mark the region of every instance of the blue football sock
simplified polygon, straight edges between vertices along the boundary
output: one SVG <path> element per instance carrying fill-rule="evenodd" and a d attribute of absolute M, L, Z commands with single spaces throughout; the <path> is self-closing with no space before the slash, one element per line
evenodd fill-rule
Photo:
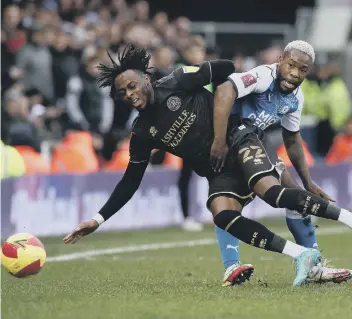
<path fill-rule="evenodd" d="M 292 212 L 288 211 L 286 218 L 287 225 L 290 231 L 294 237 L 297 244 L 309 248 L 318 248 L 315 231 L 314 227 L 309 216 L 305 218 L 300 218 L 296 216 L 292 217 Z"/>
<path fill-rule="evenodd" d="M 230 266 L 238 262 L 239 262 L 239 240 L 224 230 L 216 226 L 215 227 L 216 235 L 222 258 L 224 267 L 226 269 Z"/>

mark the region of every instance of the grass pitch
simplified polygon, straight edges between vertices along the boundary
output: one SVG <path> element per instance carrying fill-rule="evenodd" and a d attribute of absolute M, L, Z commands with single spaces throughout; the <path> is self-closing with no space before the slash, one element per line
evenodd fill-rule
<path fill-rule="evenodd" d="M 334 318 L 345 319 L 352 318 L 352 282 L 340 284 L 312 285 L 293 289 L 292 284 L 295 274 L 291 259 L 287 257 L 253 248 L 242 243 L 241 248 L 241 261 L 255 265 L 255 275 L 249 283 L 231 288 L 221 288 L 223 272 L 220 254 L 216 245 L 211 243 L 215 238 L 214 230 L 210 227 L 201 233 L 186 233 L 178 229 L 174 229 L 121 233 L 98 233 L 85 238 L 75 245 L 64 245 L 61 238 L 41 238 L 46 246 L 49 257 L 80 252 L 94 251 L 90 256 L 76 255 L 74 260 L 64 261 L 48 261 L 40 274 L 31 278 L 19 279 L 11 276 L 2 269 L 2 319 L 9 319 L 182 319 L 226 319 L 230 318 L 243 319 L 263 319 Z M 324 223 L 317 231 L 320 247 L 323 251 L 323 255 L 332 260 L 335 266 L 352 268 L 352 252 L 351 245 L 352 233 L 345 228 L 346 232 L 327 234 L 329 227 L 336 227 L 337 223 Z M 287 232 L 284 237 L 288 238 L 286 225 L 282 222 L 269 221 L 264 223 L 277 232 Z M 152 243 L 171 243 L 193 241 L 193 246 L 188 247 L 148 246 Z M 129 252 L 125 252 L 127 246 L 132 246 Z"/>

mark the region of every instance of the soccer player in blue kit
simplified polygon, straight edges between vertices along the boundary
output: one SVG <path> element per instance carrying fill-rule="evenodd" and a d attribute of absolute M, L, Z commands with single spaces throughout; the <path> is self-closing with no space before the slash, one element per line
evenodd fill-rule
<path fill-rule="evenodd" d="M 218 90 L 224 90 L 224 97 L 229 91 L 231 104 L 236 99 L 231 109 L 224 107 L 224 115 L 223 120 L 219 119 L 219 127 L 225 124 L 225 120 L 231 114 L 239 114 L 242 118 L 252 120 L 255 126 L 264 131 L 271 125 L 281 120 L 283 140 L 290 159 L 299 175 L 306 190 L 320 196 L 326 200 L 333 201 L 329 196 L 312 181 L 302 148 L 302 140 L 299 132 L 300 128 L 300 119 L 304 101 L 303 93 L 300 87 L 315 59 L 315 52 L 311 45 L 303 41 L 293 41 L 287 45 L 282 56 L 277 64 L 259 66 L 247 72 L 241 73 L 234 73 L 228 77 L 228 82 L 219 87 Z M 252 264 L 239 264 L 239 240 L 224 230 L 216 226 L 216 233 L 225 269 L 225 273 L 222 286 L 229 286 L 242 283 L 245 279 L 249 279 L 254 269 Z M 310 248 L 318 248 L 314 229 L 309 215 L 305 216 L 286 208 L 286 219 L 288 227 L 298 244 Z M 352 273 L 347 269 L 333 269 L 321 264 L 321 270 L 311 275 L 307 282 L 341 282 L 352 278 Z M 283 186 L 293 188 L 300 188 L 282 162 L 277 161 L 275 154 L 268 154 L 278 170 L 282 169 L 281 182 Z M 226 141 L 219 139 L 213 150 L 213 169 L 220 170 L 227 152 Z M 233 194 L 234 198 L 239 199 L 243 207 L 252 199 L 253 192 L 246 194 Z M 254 157 L 254 161 L 260 164 L 260 153 L 255 154 L 255 150 L 244 150 L 244 161 Z M 215 142 L 217 140 L 216 117 L 214 119 Z M 265 147 L 267 152 L 273 149 Z M 264 138 L 263 145 L 267 144 Z"/>

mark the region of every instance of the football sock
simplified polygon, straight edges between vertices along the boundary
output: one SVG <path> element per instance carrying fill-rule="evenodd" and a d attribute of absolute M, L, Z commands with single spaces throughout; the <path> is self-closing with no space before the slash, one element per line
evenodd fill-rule
<path fill-rule="evenodd" d="M 288 241 L 270 231 L 263 225 L 253 220 L 243 217 L 238 211 L 230 210 L 223 210 L 214 217 L 214 223 L 220 228 L 228 232 L 242 241 L 250 245 L 263 249 L 288 255 L 295 258 L 307 248 L 298 245 Z"/>
<path fill-rule="evenodd" d="M 225 270 L 229 267 L 239 262 L 239 240 L 235 237 L 229 233 L 222 229 L 217 226 L 215 226 L 215 231 L 218 243 L 220 250 L 223 263 Z"/>
<path fill-rule="evenodd" d="M 306 250 L 308 249 L 304 247 L 296 244 L 292 242 L 288 241 L 287 241 L 283 249 L 283 254 L 290 256 L 293 258 L 297 258 L 300 254 Z"/>
<path fill-rule="evenodd" d="M 305 218 L 300 216 L 296 213 L 292 215 L 291 211 L 287 210 L 286 215 L 286 221 L 287 225 L 295 240 L 297 244 L 309 248 L 318 248 L 315 231 L 309 215 Z"/>
<path fill-rule="evenodd" d="M 262 198 L 265 201 L 270 205 L 274 207 L 281 207 L 296 211 L 302 214 L 314 215 L 320 217 L 333 220 L 340 221 L 350 227 L 352 227 L 352 213 L 344 209 L 339 208 L 318 196 L 300 189 L 292 189 L 284 188 L 280 185 L 275 185 L 268 189 Z M 343 216 L 340 218 L 341 212 Z"/>

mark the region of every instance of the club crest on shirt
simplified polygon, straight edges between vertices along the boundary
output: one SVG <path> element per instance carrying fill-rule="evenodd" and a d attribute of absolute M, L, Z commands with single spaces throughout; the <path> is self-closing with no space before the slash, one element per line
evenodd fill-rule
<path fill-rule="evenodd" d="M 252 85 L 256 83 L 257 81 L 256 77 L 251 74 L 246 74 L 241 77 L 241 79 L 243 83 L 245 88 L 247 88 Z"/>
<path fill-rule="evenodd" d="M 290 108 L 290 106 L 288 105 L 283 105 L 278 107 L 278 112 L 277 110 L 278 114 L 279 114 L 283 115 L 289 112 Z"/>
<path fill-rule="evenodd" d="M 181 99 L 179 97 L 175 96 L 172 96 L 168 98 L 167 103 L 167 107 L 172 111 L 176 111 L 180 108 L 181 104 Z"/>

